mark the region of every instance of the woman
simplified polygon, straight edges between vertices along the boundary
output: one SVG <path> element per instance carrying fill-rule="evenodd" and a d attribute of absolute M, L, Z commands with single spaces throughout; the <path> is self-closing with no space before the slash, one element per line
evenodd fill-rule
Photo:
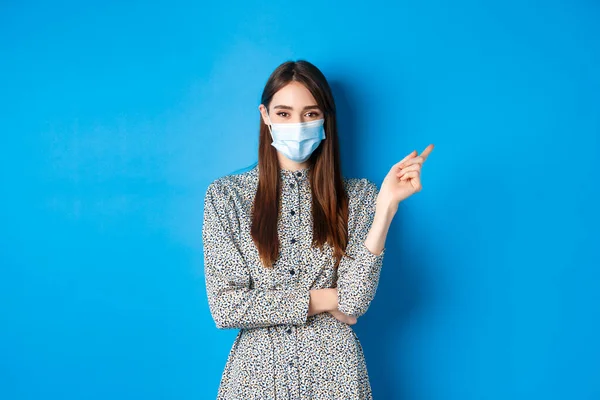
<path fill-rule="evenodd" d="M 385 251 L 384 245 L 388 230 L 400 201 L 421 190 L 420 177 L 421 166 L 434 147 L 430 144 L 419 157 L 414 151 L 392 167 L 379 188 L 367 178 L 343 178 L 341 172 L 334 99 L 324 75 L 311 63 L 301 60 L 282 63 L 269 77 L 262 95 L 258 164 L 248 170 L 220 177 L 209 185 L 205 196 L 203 234 L 206 287 L 210 311 L 218 329 L 240 329 L 228 356 L 218 392 L 217 399 L 371 399 L 372 393 L 362 348 L 351 326 L 366 312 L 375 294 Z"/>

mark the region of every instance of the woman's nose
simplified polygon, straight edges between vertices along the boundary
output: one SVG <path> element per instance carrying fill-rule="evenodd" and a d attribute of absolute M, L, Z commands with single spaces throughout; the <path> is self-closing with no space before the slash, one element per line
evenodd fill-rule
<path fill-rule="evenodd" d="M 311 121 L 309 120 L 311 119 L 303 115 L 298 115 L 296 116 L 292 116 L 290 122 L 295 123 Z"/>

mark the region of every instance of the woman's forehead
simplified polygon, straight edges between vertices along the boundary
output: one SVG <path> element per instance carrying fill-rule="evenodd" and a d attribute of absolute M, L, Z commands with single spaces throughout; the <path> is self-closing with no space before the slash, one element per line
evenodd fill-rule
<path fill-rule="evenodd" d="M 277 106 L 285 106 L 290 107 L 295 110 L 298 109 L 300 110 L 308 106 L 313 106 L 318 104 L 310 92 L 303 84 L 294 81 L 285 86 L 275 93 L 271 102 L 271 107 L 273 108 Z"/>

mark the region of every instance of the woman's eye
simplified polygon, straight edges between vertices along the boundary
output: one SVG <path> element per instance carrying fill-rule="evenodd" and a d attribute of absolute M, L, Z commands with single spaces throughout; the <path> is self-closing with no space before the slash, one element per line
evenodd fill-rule
<path fill-rule="evenodd" d="M 319 116 L 319 113 L 315 112 L 310 112 L 306 114 L 313 114 L 310 116 L 315 117 Z"/>
<path fill-rule="evenodd" d="M 277 115 L 285 118 L 287 115 L 287 113 L 285 112 L 280 112 L 278 113 L 277 114 Z M 284 114 L 286 115 L 281 115 Z"/>

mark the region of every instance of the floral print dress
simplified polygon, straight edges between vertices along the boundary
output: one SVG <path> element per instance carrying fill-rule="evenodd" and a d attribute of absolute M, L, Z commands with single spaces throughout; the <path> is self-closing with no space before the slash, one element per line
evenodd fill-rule
<path fill-rule="evenodd" d="M 281 399 L 307 400 L 312 399 L 373 399 L 362 346 L 351 326 L 339 321 L 328 312 L 308 316 L 309 290 L 337 287 L 339 311 L 359 317 L 366 312 L 376 293 L 385 249 L 378 255 L 370 252 L 363 243 L 373 221 L 378 187 L 367 178 L 342 178 L 349 197 L 348 243 L 346 251 L 354 260 L 344 257 L 336 270 L 332 248 L 326 243 L 322 250 L 311 247 L 312 235 L 311 193 L 308 173 L 310 167 L 296 171 L 279 169 L 282 186 L 281 208 L 278 223 L 280 254 L 271 270 L 263 266 L 250 234 L 251 209 L 258 182 L 258 164 L 244 172 L 228 174 L 211 182 L 206 191 L 204 202 L 204 218 L 202 230 L 205 280 L 209 309 L 218 329 L 240 329 L 228 355 L 216 397 L 220 400 Z"/>

